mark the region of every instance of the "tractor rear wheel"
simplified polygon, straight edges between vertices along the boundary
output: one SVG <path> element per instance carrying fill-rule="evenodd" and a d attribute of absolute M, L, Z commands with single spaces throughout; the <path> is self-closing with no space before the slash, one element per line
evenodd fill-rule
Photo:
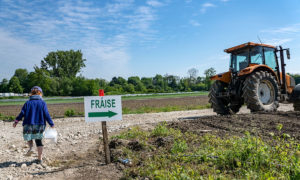
<path fill-rule="evenodd" d="M 279 106 L 279 89 L 278 84 L 274 76 L 268 72 L 263 71 L 259 71 L 253 73 L 247 77 L 244 83 L 243 90 L 243 95 L 244 101 L 249 109 L 253 112 L 260 111 L 265 111 L 269 112 L 276 111 Z"/>
<path fill-rule="evenodd" d="M 297 102 L 296 100 L 293 104 L 294 108 L 294 111 L 300 111 L 300 100 L 299 100 Z"/>
<path fill-rule="evenodd" d="M 209 95 L 209 101 L 213 109 L 213 111 L 217 113 L 217 114 L 224 115 L 233 114 L 237 113 L 242 105 L 242 103 L 235 105 L 231 105 L 229 101 L 225 98 L 221 97 L 218 97 L 219 93 L 222 92 L 226 92 L 227 84 L 220 81 L 215 81 L 212 86 Z"/>

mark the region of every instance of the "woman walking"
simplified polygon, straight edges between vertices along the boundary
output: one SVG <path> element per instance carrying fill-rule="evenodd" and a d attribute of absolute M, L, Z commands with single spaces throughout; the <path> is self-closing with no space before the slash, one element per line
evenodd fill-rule
<path fill-rule="evenodd" d="M 31 90 L 30 97 L 28 101 L 24 104 L 22 109 L 20 113 L 17 117 L 12 127 L 16 127 L 19 121 L 21 121 L 24 116 L 23 125 L 23 137 L 26 142 L 27 140 L 28 146 L 29 144 L 29 149 L 26 155 L 29 156 L 33 153 L 33 141 L 34 139 L 37 147 L 38 154 L 38 158 L 37 163 L 41 164 L 42 162 L 43 145 L 42 141 L 43 137 L 43 133 L 45 129 L 46 125 L 46 120 L 53 129 L 54 125 L 54 124 L 52 120 L 48 111 L 47 106 L 45 102 L 42 98 L 42 94 L 43 92 L 41 88 L 37 86 L 34 86 Z"/>

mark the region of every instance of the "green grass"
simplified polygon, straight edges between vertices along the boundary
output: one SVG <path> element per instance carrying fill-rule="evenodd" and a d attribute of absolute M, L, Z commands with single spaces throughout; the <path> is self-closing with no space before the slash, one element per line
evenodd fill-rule
<path fill-rule="evenodd" d="M 134 96 L 126 96 L 122 97 L 122 100 L 131 100 L 146 99 L 150 99 L 169 98 L 184 97 L 195 96 L 206 95 L 209 93 L 207 92 L 197 92 L 195 93 L 176 94 L 157 95 L 152 95 Z M 83 103 L 84 99 L 85 98 L 69 99 L 59 99 L 60 98 L 58 97 L 54 97 L 58 99 L 53 99 L 45 100 L 47 104 L 53 104 L 70 103 Z M 23 98 L 21 97 L 17 99 L 23 99 L 19 101 L 14 101 L 4 102 L 0 101 L 0 106 L 11 105 L 23 105 L 24 103 L 28 98 Z M 14 97 L 13 99 L 15 99 Z"/>
<path fill-rule="evenodd" d="M 195 92 L 180 94 L 172 94 L 156 95 L 158 94 L 150 95 L 134 96 L 125 96 L 121 98 L 124 100 L 131 100 L 146 99 L 150 99 L 169 98 L 184 97 L 199 96 L 204 95 L 208 95 L 208 92 L 204 91 L 202 92 Z"/>
<path fill-rule="evenodd" d="M 172 128 L 168 128 L 165 124 L 160 124 L 152 131 L 143 131 L 137 127 L 131 129 L 118 135 L 113 137 L 113 139 L 124 139 L 137 141 L 144 146 L 143 150 L 137 151 L 126 146 L 117 147 L 122 151 L 121 158 L 127 158 L 131 160 L 133 166 L 127 166 L 125 170 L 125 179 L 141 179 L 145 178 L 152 179 L 288 179 L 293 180 L 300 179 L 300 144 L 293 139 L 284 137 L 281 132 L 275 132 L 276 136 L 268 140 L 264 140 L 258 136 L 253 136 L 246 132 L 244 136 L 240 137 L 234 136 L 219 137 L 211 134 L 196 134 L 189 132 L 183 133 L 180 131 Z M 160 146 L 155 145 L 156 139 L 167 137 L 172 140 L 167 144 Z"/>
<path fill-rule="evenodd" d="M 141 107 L 136 109 L 122 108 L 123 114 L 135 114 L 152 113 L 165 112 L 178 111 L 193 110 L 197 110 L 206 109 L 210 108 L 210 104 L 206 104 L 208 105 L 202 105 L 184 106 L 174 106 L 156 107 L 148 107 L 150 106 Z"/>
<path fill-rule="evenodd" d="M 69 103 L 83 103 L 83 98 L 79 98 L 77 99 L 52 99 L 46 100 L 44 101 L 48 104 L 54 104 Z M 28 98 L 25 99 L 20 101 L 16 101 L 2 102 L 0 100 L 0 106 L 11 105 L 23 105 Z"/>
<path fill-rule="evenodd" d="M 8 116 L 2 115 L 0 112 L 0 120 L 6 121 L 11 122 L 9 121 L 14 121 L 16 117 L 14 116 Z"/>

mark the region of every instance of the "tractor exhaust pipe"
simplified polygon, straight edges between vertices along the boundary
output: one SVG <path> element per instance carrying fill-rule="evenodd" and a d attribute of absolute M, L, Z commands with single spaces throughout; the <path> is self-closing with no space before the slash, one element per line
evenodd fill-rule
<path fill-rule="evenodd" d="M 286 63 L 285 65 L 284 59 L 284 55 L 283 51 L 284 51 L 282 47 L 283 46 L 279 46 L 281 64 L 281 68 L 282 74 L 281 73 L 282 81 L 282 87 L 283 85 L 282 90 L 282 94 L 287 94 L 286 80 L 286 76 L 285 73 L 286 75 L 285 69 Z"/>

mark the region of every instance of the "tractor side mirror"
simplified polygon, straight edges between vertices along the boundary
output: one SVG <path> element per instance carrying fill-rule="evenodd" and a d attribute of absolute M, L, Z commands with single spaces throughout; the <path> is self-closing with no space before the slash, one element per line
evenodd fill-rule
<path fill-rule="evenodd" d="M 290 59 L 290 53 L 289 48 L 287 49 L 286 50 L 287 59 Z"/>

